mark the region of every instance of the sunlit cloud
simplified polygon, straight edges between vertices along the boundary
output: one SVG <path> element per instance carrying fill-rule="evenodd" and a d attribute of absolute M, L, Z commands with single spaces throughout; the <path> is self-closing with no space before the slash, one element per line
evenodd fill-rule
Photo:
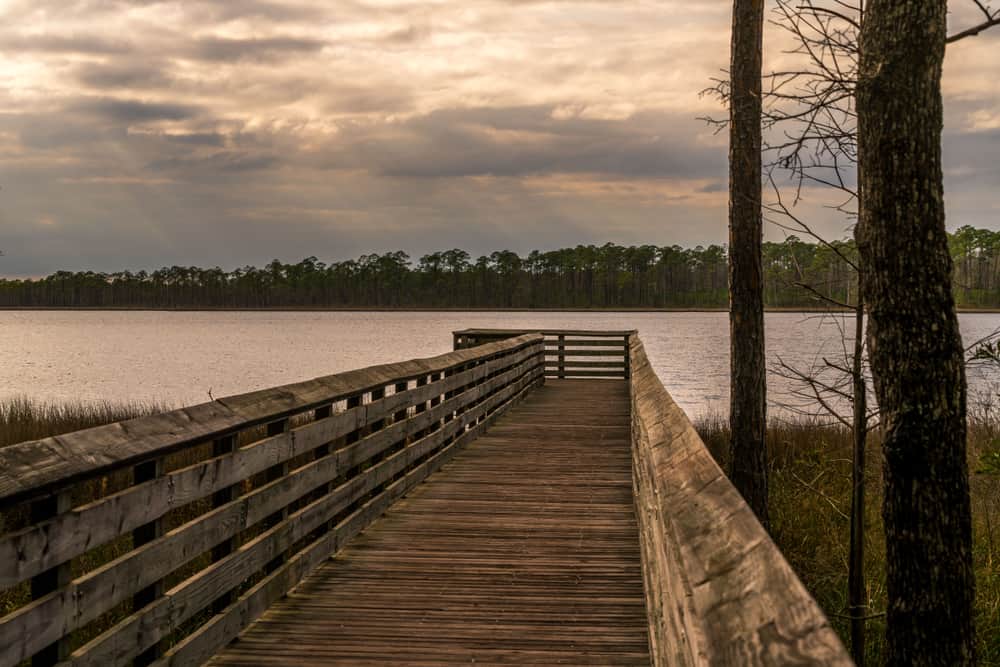
<path fill-rule="evenodd" d="M 415 255 L 441 247 L 464 247 L 476 254 L 507 246 L 517 251 L 603 241 L 694 245 L 726 241 L 726 142 L 698 118 L 726 113 L 701 92 L 728 64 L 729 5 L 718 1 L 612 0 L 341 0 L 333 4 L 296 0 L 0 0 L 0 245 L 5 252 L 0 272 L 32 275 L 63 268 L 116 269 L 178 263 L 237 265 L 318 254 L 329 260 L 401 247 Z M 1000 153 L 1000 94 L 994 80 L 1000 63 L 1000 35 L 987 34 L 949 47 L 945 74 L 949 223 L 995 226 L 997 167 L 987 156 Z M 811 210 L 824 232 L 843 237 L 846 223 L 819 206 Z M 786 63 L 786 43 L 770 29 L 766 66 Z M 975 18 L 956 3 L 952 23 Z"/>

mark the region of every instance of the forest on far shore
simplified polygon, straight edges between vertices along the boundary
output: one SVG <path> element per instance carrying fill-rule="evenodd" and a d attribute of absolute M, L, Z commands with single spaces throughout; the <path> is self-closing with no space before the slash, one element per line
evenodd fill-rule
<path fill-rule="evenodd" d="M 426 254 L 415 261 L 403 251 L 364 255 L 355 260 L 325 263 L 313 256 L 293 264 L 274 260 L 262 268 L 247 266 L 227 272 L 222 269 L 174 266 L 151 271 L 121 271 L 112 273 L 60 271 L 41 279 L 0 279 L 0 307 L 177 308 L 688 308 L 728 306 L 727 247 L 720 245 L 689 247 L 625 246 L 611 243 L 533 252 L 523 257 L 507 249 L 474 259 L 465 250 L 455 249 Z M 855 240 L 813 244 L 791 235 L 781 243 L 763 243 L 764 296 L 767 307 L 810 308 L 854 303 L 857 293 Z M 959 307 L 1000 308 L 1000 232 L 964 226 L 948 236 L 955 268 L 953 286 Z"/>

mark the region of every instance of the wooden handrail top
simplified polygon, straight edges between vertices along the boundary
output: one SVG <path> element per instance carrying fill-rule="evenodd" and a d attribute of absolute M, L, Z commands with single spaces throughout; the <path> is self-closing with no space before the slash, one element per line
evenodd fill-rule
<path fill-rule="evenodd" d="M 543 337 L 536 333 L 526 333 L 513 338 L 431 357 L 373 366 L 224 398 L 163 413 L 0 448 L 0 507 L 13 505 L 69 486 L 79 481 L 165 455 L 200 442 L 208 441 L 227 434 L 286 418 L 294 414 L 320 407 L 382 387 L 457 368 L 472 361 L 523 348 L 541 341 Z"/>
<path fill-rule="evenodd" d="M 683 410 L 677 406 L 650 365 L 641 341 L 634 335 L 630 345 L 633 481 L 642 552 L 652 663 L 658 666 L 809 664 L 847 667 L 853 664 L 828 620 L 737 490 L 716 463 Z"/>
<path fill-rule="evenodd" d="M 547 335 L 587 336 L 592 337 L 623 337 L 637 334 L 637 330 L 579 330 L 557 329 L 499 329 L 472 328 L 452 332 L 457 335 L 510 335 L 532 333 Z"/>

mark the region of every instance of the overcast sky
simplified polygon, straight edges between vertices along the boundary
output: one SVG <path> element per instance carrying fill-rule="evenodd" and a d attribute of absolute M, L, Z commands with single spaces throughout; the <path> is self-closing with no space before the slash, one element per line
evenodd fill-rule
<path fill-rule="evenodd" d="M 113 270 L 179 264 L 234 266 L 315 255 L 326 261 L 399 248 L 417 256 L 430 250 L 463 247 L 475 255 L 506 247 L 521 252 L 587 243 L 709 244 L 726 240 L 726 141 L 696 118 L 725 111 L 699 93 L 728 61 L 729 1 L 572 0 L 0 0 L 0 251 L 0 275 L 40 275 L 59 269 Z M 944 81 L 946 100 L 945 156 L 949 229 L 964 224 L 998 228 L 1000 219 L 1000 30 L 949 46 Z M 970 0 L 952 0 L 953 27 L 977 21 Z M 845 235 L 844 222 L 828 215 L 820 229 L 835 238 Z M 782 57 L 772 29 L 769 65 Z"/>

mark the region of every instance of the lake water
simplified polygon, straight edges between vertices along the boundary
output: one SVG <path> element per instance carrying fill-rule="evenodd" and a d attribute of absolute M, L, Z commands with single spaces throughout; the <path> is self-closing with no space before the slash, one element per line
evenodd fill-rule
<path fill-rule="evenodd" d="M 438 354 L 451 350 L 453 330 L 467 328 L 543 328 L 638 329 L 654 368 L 677 401 L 691 416 L 728 409 L 728 315 L 724 312 L 617 313 L 498 312 L 169 312 L 145 311 L 0 311 L 0 400 L 19 394 L 45 401 L 157 401 L 177 406 L 207 401 L 210 393 L 217 397 L 283 384 L 369 365 Z M 767 313 L 766 322 L 768 357 L 772 366 L 779 359 L 804 370 L 824 359 L 843 358 L 842 326 L 853 332 L 853 319 L 797 313 Z M 961 314 L 963 340 L 968 344 L 1000 328 L 1000 314 Z M 776 413 L 789 399 L 790 382 L 773 375 L 769 379 L 769 398 Z M 987 390 L 992 380 L 974 369 L 969 376 L 973 392 Z"/>

